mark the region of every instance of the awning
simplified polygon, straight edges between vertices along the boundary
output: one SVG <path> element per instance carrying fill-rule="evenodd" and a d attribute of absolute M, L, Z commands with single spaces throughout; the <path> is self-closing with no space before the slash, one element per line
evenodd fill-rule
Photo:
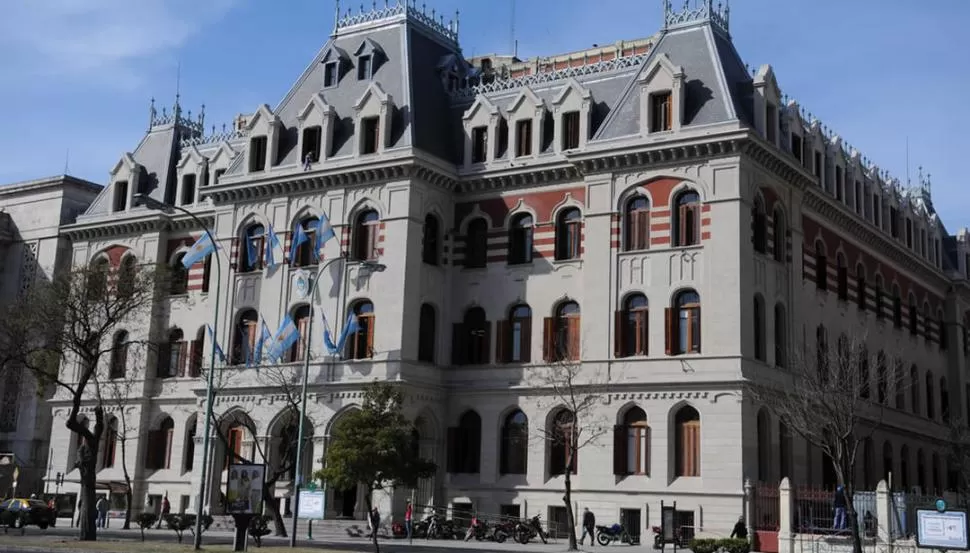
<path fill-rule="evenodd" d="M 125 482 L 115 481 L 96 481 L 96 489 L 108 490 L 111 493 L 125 493 L 128 491 L 128 487 Z"/>

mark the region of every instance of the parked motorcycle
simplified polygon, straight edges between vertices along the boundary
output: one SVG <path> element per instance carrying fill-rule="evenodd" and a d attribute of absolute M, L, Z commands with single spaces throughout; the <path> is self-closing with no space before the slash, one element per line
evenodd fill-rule
<path fill-rule="evenodd" d="M 539 537 L 544 544 L 548 543 L 547 540 L 548 534 L 542 529 L 539 514 L 524 522 L 520 522 L 516 525 L 514 537 L 517 542 L 521 544 L 526 544 L 535 537 Z"/>
<path fill-rule="evenodd" d="M 679 529 L 674 528 L 674 536 L 672 540 L 665 540 L 663 529 L 659 526 L 653 526 L 652 530 L 654 534 L 654 543 L 653 545 L 654 549 L 663 549 L 664 543 L 673 543 L 679 548 L 686 548 L 687 544 L 682 540 Z"/>
<path fill-rule="evenodd" d="M 605 546 L 617 541 L 624 544 L 634 545 L 633 540 L 628 532 L 619 524 L 614 524 L 610 526 L 597 525 L 596 528 L 597 532 L 596 539 L 600 545 Z"/>
<path fill-rule="evenodd" d="M 504 521 L 506 522 L 501 522 L 494 525 L 492 533 L 492 539 L 498 543 L 504 543 L 508 537 L 514 535 L 517 523 L 514 521 Z"/>

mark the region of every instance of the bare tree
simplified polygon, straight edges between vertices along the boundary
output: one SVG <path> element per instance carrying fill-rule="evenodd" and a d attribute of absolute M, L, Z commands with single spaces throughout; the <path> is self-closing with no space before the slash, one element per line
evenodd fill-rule
<path fill-rule="evenodd" d="M 853 507 L 854 483 L 859 449 L 881 425 L 885 407 L 901 394 L 904 381 L 899 363 L 891 363 L 884 353 L 870 355 L 864 335 L 850 338 L 843 333 L 838 339 L 835 348 L 830 348 L 824 327 L 819 326 L 814 349 L 804 347 L 790 355 L 789 372 L 778 372 L 775 381 L 749 382 L 748 389 L 751 397 L 756 403 L 765 407 L 786 426 L 822 452 L 831 463 L 838 485 L 842 486 L 848 523 L 855 553 L 861 553 L 862 545 L 857 513 Z"/>
<path fill-rule="evenodd" d="M 41 386 L 55 388 L 55 392 L 69 400 L 71 404 L 65 426 L 79 438 L 77 457 L 81 490 L 79 540 L 96 541 L 95 513 L 97 454 L 105 428 L 105 403 L 99 384 L 127 367 L 127 352 L 131 346 L 139 344 L 149 346 L 148 342 L 135 339 L 124 331 L 128 325 L 139 325 L 152 314 L 152 306 L 163 287 L 159 281 L 166 276 L 153 265 L 140 265 L 123 261 L 120 268 L 111 270 L 106 263 L 71 271 L 48 282 L 38 283 L 0 317 L 0 336 L 6 336 L 8 352 L 21 365 L 31 371 Z M 81 413 L 83 407 L 94 414 L 93 428 Z M 19 337 L 23 340 L 11 344 L 10 337 Z"/>
<path fill-rule="evenodd" d="M 579 339 L 570 339 L 564 331 L 562 339 L 550 338 L 552 343 L 546 345 L 545 357 L 549 365 L 534 372 L 530 384 L 540 394 L 539 407 L 542 411 L 555 410 L 549 425 L 539 424 L 535 432 L 552 452 L 553 471 L 562 470 L 564 489 L 563 501 L 565 506 L 569 551 L 578 550 L 572 498 L 572 476 L 577 468 L 579 453 L 585 448 L 595 443 L 613 427 L 600 408 L 607 399 L 609 390 L 608 375 L 583 365 L 580 355 Z"/>
<path fill-rule="evenodd" d="M 101 399 L 109 416 L 113 415 L 115 420 L 108 419 L 105 438 L 104 448 L 120 446 L 120 459 L 123 476 L 126 485 L 125 496 L 125 514 L 123 529 L 130 529 L 133 503 L 132 479 L 128 464 L 128 451 L 129 439 L 136 445 L 140 433 L 139 428 L 132 424 L 129 415 L 129 409 L 132 399 L 141 396 L 137 393 L 136 386 L 138 382 L 136 373 L 132 372 L 131 376 L 127 376 L 106 380 L 97 387 L 102 395 Z M 113 461 L 117 462 L 113 450 L 110 454 Z"/>
<path fill-rule="evenodd" d="M 970 508 L 970 425 L 961 417 L 951 417 L 949 426 L 948 439 L 948 465 L 952 474 L 950 484 L 951 488 L 957 491 L 962 508 Z M 955 476 L 957 481 L 952 481 Z"/>

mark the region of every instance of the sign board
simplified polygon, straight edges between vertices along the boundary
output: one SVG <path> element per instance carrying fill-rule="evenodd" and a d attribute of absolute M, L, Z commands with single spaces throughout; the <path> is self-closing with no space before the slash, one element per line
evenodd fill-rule
<path fill-rule="evenodd" d="M 226 506 L 228 514 L 257 514 L 261 513 L 263 489 L 264 484 L 265 466 L 257 464 L 229 464 L 226 494 Z"/>
<path fill-rule="evenodd" d="M 950 510 L 941 512 L 937 510 L 923 509 L 918 509 L 916 513 L 917 517 L 917 529 L 916 538 L 918 547 L 951 550 L 968 550 L 968 539 L 967 512 Z"/>
<path fill-rule="evenodd" d="M 324 519 L 325 492 L 320 491 L 300 490 L 298 504 L 299 518 L 303 519 L 320 520 Z"/>

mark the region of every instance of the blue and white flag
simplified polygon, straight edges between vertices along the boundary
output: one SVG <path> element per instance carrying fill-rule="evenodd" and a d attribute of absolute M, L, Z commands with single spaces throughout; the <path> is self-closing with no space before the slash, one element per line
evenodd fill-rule
<path fill-rule="evenodd" d="M 250 342 L 250 336 L 248 332 L 248 328 L 247 328 L 241 332 L 239 337 L 246 367 L 251 369 L 253 365 L 254 353 L 253 348 Z"/>
<path fill-rule="evenodd" d="M 216 355 L 222 363 L 226 363 L 226 358 L 224 353 L 222 349 L 219 345 L 215 338 L 213 330 L 211 326 L 207 324 L 206 327 L 209 338 L 213 345 L 214 350 Z"/>
<path fill-rule="evenodd" d="M 302 224 L 297 224 L 293 237 L 289 254 L 289 261 L 290 265 L 295 265 L 296 257 L 300 246 L 308 240 L 308 236 L 306 234 Z"/>
<path fill-rule="evenodd" d="M 247 233 L 245 237 L 245 244 L 247 255 L 247 261 L 250 266 L 258 264 L 259 258 L 256 247 L 253 241 L 253 237 Z"/>
<path fill-rule="evenodd" d="M 274 252 L 276 248 L 283 249 L 278 238 L 273 229 L 272 225 L 269 225 L 268 230 L 268 243 L 266 246 L 265 259 L 267 267 L 274 269 L 277 264 L 275 260 Z"/>
<path fill-rule="evenodd" d="M 361 328 L 358 323 L 356 314 L 350 313 L 336 345 L 337 351 L 343 351 L 347 341 L 350 336 L 359 332 Z"/>
<path fill-rule="evenodd" d="M 276 362 L 281 358 L 286 350 L 299 340 L 299 330 L 292 318 L 288 314 L 284 319 L 279 328 L 269 347 L 268 356 L 271 361 Z"/>
<path fill-rule="evenodd" d="M 333 343 L 332 333 L 325 315 L 321 313 L 322 318 L 323 336 L 324 344 L 330 355 L 338 355 L 340 349 Z"/>
<path fill-rule="evenodd" d="M 184 256 L 182 260 L 183 265 L 187 270 L 196 263 L 202 260 L 215 251 L 216 247 L 210 238 L 210 233 L 204 233 L 193 245 L 189 251 Z"/>
<path fill-rule="evenodd" d="M 326 243 L 331 239 L 335 238 L 335 233 L 326 214 L 321 214 L 318 220 L 316 231 L 316 243 L 314 248 L 316 257 L 319 260 L 322 256 L 322 250 Z"/>
<path fill-rule="evenodd" d="M 272 335 L 264 320 L 261 320 L 261 326 L 262 330 L 256 346 L 256 364 L 262 364 L 264 348 L 270 345 L 272 340 Z"/>

